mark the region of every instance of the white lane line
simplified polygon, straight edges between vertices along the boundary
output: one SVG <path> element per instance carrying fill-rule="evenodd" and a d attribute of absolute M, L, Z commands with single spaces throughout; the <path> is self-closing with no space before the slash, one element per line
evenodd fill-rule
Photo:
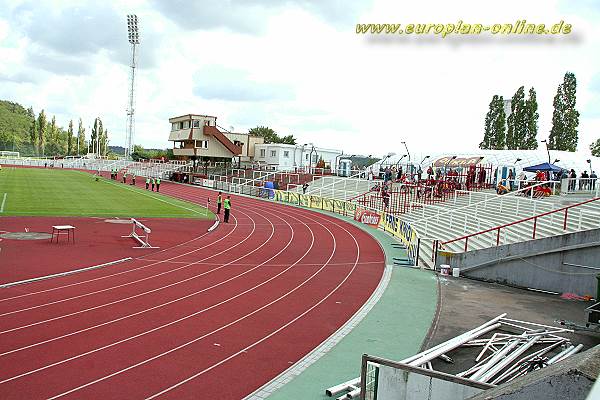
<path fill-rule="evenodd" d="M 104 276 L 57 287 L 43 290 L 35 292 L 27 293 L 10 297 L 4 299 L 0 299 L 0 303 L 6 301 L 34 295 L 40 294 L 84 284 L 132 272 L 144 269 L 152 266 L 161 264 L 163 262 L 168 261 L 194 253 L 204 249 L 223 240 L 228 236 L 232 234 L 240 224 L 234 214 L 232 216 L 235 222 L 233 230 L 228 233 L 219 239 L 204 246 L 161 261 L 117 273 Z M 164 252 L 190 243 L 191 242 L 198 240 L 209 234 L 208 231 L 198 237 L 171 247 L 159 250 L 150 254 L 151 255 Z M 240 207 L 243 209 L 247 209 L 252 210 L 252 207 Z M 136 259 L 145 261 L 143 256 Z M 240 211 L 240 213 L 248 217 L 248 214 Z"/>
<path fill-rule="evenodd" d="M 154 262 L 142 266 L 118 273 L 108 275 L 101 277 L 88 280 L 41 291 L 17 296 L 2 300 L 0 302 L 7 300 L 50 291 L 103 279 L 114 276 L 144 269 L 152 266 L 157 265 L 197 252 L 203 249 L 221 241 L 233 233 L 237 226 L 237 218 L 236 223 L 231 231 L 219 239 L 204 246 L 176 256 L 174 256 L 165 260 Z M 191 263 L 185 266 L 146 277 L 142 279 L 131 281 L 127 283 L 107 288 L 93 292 L 89 292 L 83 295 L 76 296 L 39 305 L 0 314 L 0 317 L 7 315 L 26 311 L 37 308 L 72 300 L 92 295 L 132 284 L 180 270 L 196 263 Z M 220 254 L 228 250 L 227 249 L 220 252 L 204 258 L 196 262 L 204 261 Z M 5 332 L 0 332 L 1 334 Z"/>
<path fill-rule="evenodd" d="M 4 193 L 2 202 L 0 206 L 0 212 L 1 214 L 4 210 L 4 208 L 7 196 L 7 193 Z"/>
<path fill-rule="evenodd" d="M 140 267 L 103 276 L 66 285 L 59 286 L 52 288 L 18 295 L 2 299 L 0 299 L 0 303 L 2 302 L 30 296 L 49 292 L 83 284 L 109 278 L 115 276 L 132 272 L 165 262 L 165 260 L 156 260 L 156 263 L 148 264 Z M 152 255 L 170 250 L 190 243 L 201 239 L 209 233 L 204 233 L 199 236 L 171 247 L 159 250 L 148 255 Z M 183 254 L 186 255 L 205 248 L 219 241 L 217 241 L 200 248 Z M 135 259 L 135 260 L 146 261 L 143 256 Z M 234 225 L 233 231 L 237 225 Z"/>
<path fill-rule="evenodd" d="M 9 288 L 14 286 L 27 284 L 44 280 L 60 277 L 62 277 L 74 274 L 84 272 L 101 268 L 118 264 L 123 262 L 132 260 L 131 256 L 121 259 L 92 266 L 53 274 L 14 282 L 3 284 L 0 285 L 0 288 Z"/>
<path fill-rule="evenodd" d="M 153 395 L 146 398 L 145 400 L 150 400 L 160 396 L 194 379 L 236 357 L 270 338 L 300 319 L 317 307 L 330 297 L 347 281 L 356 268 L 358 260 L 360 257 L 360 247 L 352 234 L 342 227 L 353 239 L 357 248 L 357 256 L 353 268 L 349 271 L 341 282 L 323 298 L 312 306 L 285 324 L 267 335 L 226 358 L 183 380 Z M 298 288 L 296 288 L 291 291 L 294 291 Z M 50 400 L 56 398 L 56 397 L 49 399 Z"/>
<path fill-rule="evenodd" d="M 274 279 L 293 267 L 294 263 L 289 267 L 268 280 L 246 290 L 234 296 L 201 310 L 165 324 L 126 338 L 72 357 L 18 375 L 0 381 L 1 384 L 56 366 L 97 352 L 126 342 L 151 333 L 161 329 L 178 323 L 184 320 L 188 319 L 217 307 L 245 294 L 261 286 Z M 309 253 L 313 246 L 314 242 L 314 236 L 310 227 L 308 227 L 312 237 L 311 245 L 305 253 L 296 261 L 299 262 Z M 282 252 L 292 243 L 292 239 L 288 244 L 276 254 L 264 262 L 267 262 L 278 256 Z M 290 226 L 292 230 L 293 233 L 293 227 Z"/>
<path fill-rule="evenodd" d="M 334 235 L 326 226 L 322 225 L 329 233 L 333 239 L 333 248 L 327 261 L 319 269 L 297 286 L 276 299 L 233 321 L 199 337 L 159 354 L 135 364 L 70 390 L 47 399 L 52 400 L 69 394 L 120 374 L 169 354 L 203 339 L 229 327 L 263 310 L 273 304 L 290 295 L 311 280 L 327 266 L 335 254 L 337 243 Z M 219 365 L 251 348 L 272 336 L 300 318 L 319 305 L 329 297 L 345 282 L 356 267 L 355 265 L 341 283 L 323 299 L 301 314 L 278 329 L 267 336 L 220 362 L 162 391 L 150 397 L 153 398 L 158 396 L 179 386 Z M 256 286 L 261 286 L 273 279 L 285 271 L 281 273 Z M 311 249 L 314 242 L 314 235 L 309 226 L 312 238 Z M 291 268 L 306 256 L 306 252 L 303 257 L 287 269 Z M 360 253 L 359 249 L 355 262 L 359 260 Z M 238 297 L 246 292 L 243 292 L 233 297 Z M 354 238 L 355 243 L 358 248 L 358 244 Z"/>
<path fill-rule="evenodd" d="M 2 353 L 0 353 L 0 357 L 23 350 L 51 342 L 60 339 L 84 332 L 132 317 L 163 307 L 194 296 L 219 286 L 259 268 L 262 265 L 260 264 L 248 270 L 219 283 L 164 303 L 130 314 L 103 323 L 66 334 L 29 345 Z M 134 298 L 139 296 L 179 284 L 175 283 L 165 286 L 140 294 L 135 295 L 98 306 L 72 313 L 68 316 L 111 305 Z M 236 261 L 246 257 L 258 250 L 266 244 L 270 238 L 274 236 L 275 231 L 273 227 L 271 235 L 262 245 L 250 252 L 226 264 L 222 264 L 220 268 L 233 264 Z M 292 226 L 288 224 L 292 233 L 291 237 L 287 244 L 275 255 L 268 259 L 265 263 L 271 260 L 283 252 L 292 243 L 294 235 Z M 185 280 L 195 279 L 194 277 Z"/>
<path fill-rule="evenodd" d="M 199 261 L 203 261 L 212 258 L 228 251 L 242 244 L 252 236 L 253 230 L 246 238 L 230 248 L 214 254 L 196 262 L 191 262 L 186 265 L 154 275 L 125 283 L 123 284 L 76 296 L 39 305 L 0 314 L 1 317 L 27 311 L 84 297 L 126 286 L 172 273 L 176 271 L 184 269 L 197 264 Z M 178 281 L 166 286 L 162 286 L 158 288 L 137 294 L 133 296 L 108 303 L 66 314 L 6 330 L 0 332 L 0 335 L 61 319 L 86 312 L 137 297 L 180 284 L 223 268 L 225 266 L 217 267 L 181 281 Z"/>

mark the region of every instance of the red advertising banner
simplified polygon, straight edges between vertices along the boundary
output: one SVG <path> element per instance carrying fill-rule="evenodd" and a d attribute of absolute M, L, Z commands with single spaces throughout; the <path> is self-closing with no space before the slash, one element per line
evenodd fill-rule
<path fill-rule="evenodd" d="M 357 207 L 354 214 L 354 219 L 359 222 L 375 227 L 378 227 L 381 217 L 379 213 L 373 211 L 362 209 Z"/>

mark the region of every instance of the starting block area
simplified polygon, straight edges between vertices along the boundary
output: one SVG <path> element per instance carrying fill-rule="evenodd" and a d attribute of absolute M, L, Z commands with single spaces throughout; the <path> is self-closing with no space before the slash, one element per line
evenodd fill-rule
<path fill-rule="evenodd" d="M 125 238 L 132 238 L 139 242 L 141 246 L 136 246 L 133 248 L 149 248 L 156 249 L 160 247 L 152 246 L 149 242 L 149 236 L 151 232 L 151 229 L 134 218 L 130 219 L 132 227 L 132 230 L 130 234 L 122 237 Z M 138 229 L 140 231 L 138 234 Z"/>

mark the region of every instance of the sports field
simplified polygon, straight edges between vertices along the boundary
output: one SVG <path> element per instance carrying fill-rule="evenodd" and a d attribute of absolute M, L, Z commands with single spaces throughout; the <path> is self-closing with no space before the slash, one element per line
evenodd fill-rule
<path fill-rule="evenodd" d="M 55 169 L 17 168 L 4 167 L 0 172 L 0 216 L 74 216 L 97 217 L 142 217 L 203 218 L 214 219 L 214 214 L 199 205 L 183 201 L 101 177 L 97 182 L 95 175 L 79 171 Z"/>

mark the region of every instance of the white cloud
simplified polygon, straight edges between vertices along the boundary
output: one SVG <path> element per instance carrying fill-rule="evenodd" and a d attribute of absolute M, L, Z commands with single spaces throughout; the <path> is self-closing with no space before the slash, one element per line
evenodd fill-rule
<path fill-rule="evenodd" d="M 130 3 L 108 2 L 78 6 L 79 2 L 43 2 L 38 11 L 30 9 L 33 4 L 13 1 L 0 16 L 0 92 L 7 98 L 55 115 L 62 125 L 81 116 L 87 125 L 98 115 L 112 134 L 111 144 L 124 144 L 128 73 L 125 15 L 136 12 L 140 18 L 141 39 L 136 112 L 136 142 L 151 147 L 167 147 L 168 117 L 190 112 L 217 115 L 220 125 L 241 131 L 259 125 L 269 125 L 282 134 L 293 133 L 301 143 L 312 141 L 325 147 L 342 148 L 347 153 L 382 154 L 394 149 L 402 151 L 401 141 L 406 141 L 412 151 L 443 148 L 473 150 L 481 140 L 484 117 L 491 97 L 496 93 L 510 98 L 519 86 L 536 87 L 540 119 L 539 138 L 546 138 L 551 126 L 553 96 L 566 71 L 574 71 L 578 80 L 578 108 L 581 113 L 580 149 L 600 136 L 600 91 L 597 84 L 600 74 L 600 11 L 593 0 L 572 5 L 570 1 L 506 1 L 494 8 L 484 1 L 430 1 L 405 3 L 389 0 L 358 2 L 302 0 L 274 1 L 204 1 L 178 6 L 177 2 Z M 420 36 L 371 37 L 355 34 L 355 23 L 455 23 L 459 20 L 482 24 L 507 23 L 525 18 L 530 22 L 551 24 L 563 20 L 573 25 L 573 34 L 559 37 L 450 37 Z"/>

